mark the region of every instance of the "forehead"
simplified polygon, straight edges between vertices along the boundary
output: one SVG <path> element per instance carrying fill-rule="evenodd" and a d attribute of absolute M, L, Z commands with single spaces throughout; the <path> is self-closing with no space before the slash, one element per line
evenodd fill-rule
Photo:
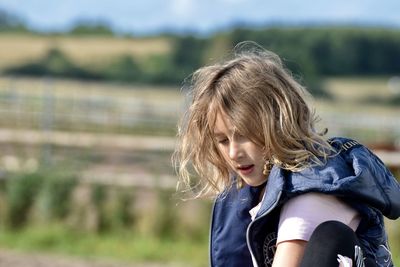
<path fill-rule="evenodd" d="M 238 131 L 238 126 L 241 124 L 235 124 L 241 119 L 237 118 L 235 120 L 234 111 L 230 108 L 225 105 L 224 101 L 218 101 L 221 99 L 215 98 L 210 101 L 208 105 L 207 118 L 207 122 L 210 134 L 220 133 L 222 132 L 226 135 L 231 134 Z"/>
<path fill-rule="evenodd" d="M 230 135 L 235 131 L 235 127 L 231 122 L 231 121 L 224 111 L 217 111 L 215 114 L 215 118 L 213 126 L 212 132 L 216 135 L 222 135 L 220 134 L 226 135 Z"/>

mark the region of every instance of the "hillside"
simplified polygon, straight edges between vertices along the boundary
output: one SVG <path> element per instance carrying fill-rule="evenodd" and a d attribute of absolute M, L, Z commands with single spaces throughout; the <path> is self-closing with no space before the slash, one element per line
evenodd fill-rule
<path fill-rule="evenodd" d="M 169 53 L 171 49 L 171 43 L 168 39 L 163 37 L 143 38 L 129 38 L 106 36 L 54 36 L 21 34 L 3 34 L 0 34 L 0 71 L 8 67 L 17 65 L 42 58 L 50 49 L 56 48 L 79 65 L 97 65 L 95 63 L 106 62 L 120 55 L 128 55 L 137 58 L 145 58 L 150 55 L 157 55 Z"/>

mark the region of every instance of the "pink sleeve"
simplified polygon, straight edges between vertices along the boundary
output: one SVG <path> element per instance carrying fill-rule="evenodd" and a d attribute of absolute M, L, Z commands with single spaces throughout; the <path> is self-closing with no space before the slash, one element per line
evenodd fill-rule
<path fill-rule="evenodd" d="M 277 243 L 292 240 L 303 240 L 308 241 L 312 233 L 318 225 L 326 221 L 332 220 L 339 221 L 349 226 L 355 231 L 357 228 L 360 221 L 360 217 L 356 210 L 350 207 L 342 201 L 335 197 L 330 195 L 319 193 L 306 193 L 292 199 L 285 203 L 281 211 L 278 232 Z"/>

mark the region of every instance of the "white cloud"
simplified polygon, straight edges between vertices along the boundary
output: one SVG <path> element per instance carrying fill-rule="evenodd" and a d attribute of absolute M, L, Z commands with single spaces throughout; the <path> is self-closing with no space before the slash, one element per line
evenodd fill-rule
<path fill-rule="evenodd" d="M 173 0 L 170 7 L 171 7 L 171 10 L 172 14 L 181 18 L 190 18 L 193 13 L 195 9 L 195 1 L 193 0 Z"/>

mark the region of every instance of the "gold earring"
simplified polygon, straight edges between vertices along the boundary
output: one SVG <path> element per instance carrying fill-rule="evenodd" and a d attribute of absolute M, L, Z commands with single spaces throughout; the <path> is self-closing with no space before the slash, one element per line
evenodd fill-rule
<path fill-rule="evenodd" d="M 263 175 L 268 175 L 271 170 L 273 166 L 273 164 L 271 160 L 269 158 L 267 161 L 266 159 L 263 169 Z"/>

